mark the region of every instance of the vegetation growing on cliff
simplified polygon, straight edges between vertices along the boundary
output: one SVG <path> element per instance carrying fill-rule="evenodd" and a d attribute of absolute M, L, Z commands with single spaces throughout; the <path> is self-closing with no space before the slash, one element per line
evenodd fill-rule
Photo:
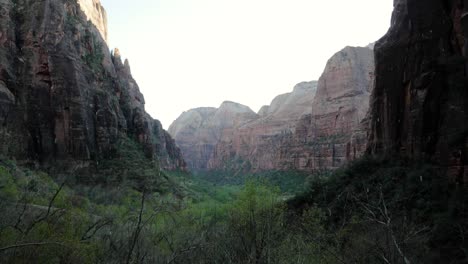
<path fill-rule="evenodd" d="M 87 49 L 86 53 L 85 54 L 82 58 L 84 62 L 88 65 L 93 72 L 93 73 L 98 74 L 102 69 L 102 63 L 105 57 L 103 52 L 103 48 L 101 42 L 98 41 L 96 36 L 92 33 L 90 31 L 91 26 L 89 25 L 88 24 L 88 29 L 86 29 L 86 33 L 84 39 L 86 43 Z"/>

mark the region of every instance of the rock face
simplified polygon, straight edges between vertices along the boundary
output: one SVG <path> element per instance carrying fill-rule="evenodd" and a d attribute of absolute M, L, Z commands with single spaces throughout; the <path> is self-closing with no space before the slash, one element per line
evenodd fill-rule
<path fill-rule="evenodd" d="M 395 4 L 391 27 L 387 34 L 375 45 L 376 69 L 376 84 L 371 103 L 371 131 L 369 151 L 376 154 L 400 155 L 435 162 L 449 169 L 449 174 L 455 181 L 468 183 L 468 80 L 467 76 L 468 30 L 468 1 L 454 1 L 430 0 L 426 1 L 408 0 L 398 0 Z"/>
<path fill-rule="evenodd" d="M 352 47 L 347 47 L 334 55 L 329 61 L 319 81 L 317 93 L 312 105 L 312 114 L 303 117 L 296 129 L 295 141 L 307 145 L 304 152 L 299 149 L 294 155 L 299 159 L 300 169 L 312 169 L 337 168 L 349 161 L 361 156 L 365 151 L 367 134 L 361 122 L 365 119 L 369 105 L 369 99 L 374 83 L 374 59 L 373 52 L 370 48 Z"/>
<path fill-rule="evenodd" d="M 193 109 L 183 113 L 178 119 L 171 124 L 168 131 L 173 136 L 181 150 L 189 168 L 196 171 L 202 170 L 206 170 L 208 166 L 208 162 L 212 155 L 215 147 L 226 130 L 230 130 L 258 117 L 249 107 L 243 105 L 231 102 L 223 102 L 219 108 L 201 108 Z"/>
<path fill-rule="evenodd" d="M 248 170 L 252 171 L 277 170 L 297 170 L 310 171 L 336 168 L 364 154 L 367 141 L 367 132 L 362 122 L 365 118 L 368 110 L 370 96 L 374 80 L 374 62 L 373 51 L 369 48 L 359 48 L 347 47 L 330 58 L 323 74 L 318 82 L 306 82 L 298 84 L 291 93 L 281 95 L 275 98 L 270 105 L 261 108 L 256 118 L 244 120 L 236 125 L 223 129 L 222 133 L 210 138 L 209 147 L 203 147 L 203 155 L 195 153 L 200 153 L 200 147 L 194 148 L 198 142 L 206 142 L 192 136 L 205 128 L 200 121 L 190 127 L 190 132 L 186 133 L 182 140 L 171 130 L 177 142 L 184 150 L 187 160 L 193 156 L 202 161 L 204 168 L 215 170 Z M 181 118 L 190 119 L 185 113 Z M 177 127 L 177 122 L 172 126 Z"/>
<path fill-rule="evenodd" d="M 132 137 L 141 144 L 148 158 L 157 158 L 164 169 L 184 168 L 184 162 L 174 142 L 158 121 L 154 120 L 145 112 L 143 95 L 139 91 L 138 85 L 132 77 L 128 61 L 123 62 L 117 49 L 111 56 L 105 42 L 105 12 L 98 1 L 80 1 L 60 0 L 56 1 L 38 0 L 0 0 L 0 73 L 0 154 L 22 161 L 38 162 L 44 166 L 54 165 L 58 163 L 80 163 L 85 165 L 90 162 L 113 157 L 120 137 Z M 96 9 L 88 13 L 93 22 L 98 21 L 97 28 L 88 20 L 86 15 L 82 10 L 83 6 L 90 8 L 91 2 Z"/>
<path fill-rule="evenodd" d="M 259 112 L 259 118 L 230 130 L 225 130 L 217 145 L 208 165 L 209 168 L 215 170 L 264 170 L 285 169 L 285 163 L 289 163 L 289 156 L 283 152 L 291 150 L 296 125 L 302 115 L 311 113 L 313 100 L 317 89 L 317 82 L 304 82 L 295 86 L 293 92 L 277 96 L 269 106 L 264 106 Z"/>
<path fill-rule="evenodd" d="M 294 87 L 293 92 L 280 95 L 273 99 L 270 105 L 261 108 L 258 114 L 262 117 L 261 119 L 290 121 L 295 118 L 299 117 L 305 114 L 310 114 L 312 109 L 311 103 L 314 99 L 316 93 L 317 87 L 317 81 L 312 81 L 310 82 L 303 82 L 298 84 Z"/>

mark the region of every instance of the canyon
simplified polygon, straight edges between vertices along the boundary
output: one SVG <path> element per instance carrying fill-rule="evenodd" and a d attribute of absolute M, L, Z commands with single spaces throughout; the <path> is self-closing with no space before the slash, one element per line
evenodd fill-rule
<path fill-rule="evenodd" d="M 223 130 L 209 149 L 205 150 L 202 168 L 213 170 L 248 170 L 252 171 L 273 170 L 294 170 L 313 171 L 338 168 L 366 153 L 375 156 L 403 157 L 414 161 L 437 164 L 446 170 L 451 181 L 461 184 L 468 182 L 468 130 L 466 126 L 468 118 L 466 63 L 468 22 L 466 1 L 449 1 L 445 3 L 435 0 L 424 2 L 413 0 L 395 1 L 391 26 L 387 34 L 373 45 L 366 48 L 356 48 L 346 47 L 331 58 L 318 82 L 315 97 L 311 94 L 306 103 L 293 100 L 289 107 L 293 106 L 301 110 L 289 115 L 277 115 L 273 109 L 284 102 L 286 96 L 280 96 L 272 102 L 272 106 L 264 106 L 257 114 L 257 118 Z M 185 153 L 186 159 L 191 160 L 194 153 Z M 185 125 L 177 119 L 174 124 L 180 127 Z M 184 140 L 185 149 L 193 143 Z M 178 135 L 172 134 L 177 143 Z M 195 165 L 192 170 L 201 169 Z"/>
<path fill-rule="evenodd" d="M 130 65 L 118 49 L 108 50 L 107 15 L 99 0 L 0 0 L 0 263 L 243 263 L 467 263 L 468 257 L 468 126 L 468 0 L 395 0 L 391 27 L 385 36 L 369 47 L 346 47 L 331 56 L 319 80 L 298 83 L 290 93 L 281 94 L 257 112 L 242 104 L 225 100 L 219 107 L 202 107 L 186 111 L 166 130 L 145 111 L 145 99 L 133 77 Z"/>
<path fill-rule="evenodd" d="M 223 108 L 204 108 L 190 110 L 181 115 L 170 127 L 169 133 L 173 136 L 192 170 L 266 171 L 271 170 L 289 170 L 312 171 L 337 168 L 359 157 L 364 153 L 367 141 L 367 133 L 363 122 L 367 114 L 374 78 L 374 62 L 373 51 L 368 47 L 346 47 L 330 58 L 320 79 L 316 81 L 299 83 L 292 92 L 278 96 L 267 106 L 262 107 L 256 115 L 251 109 L 245 114 L 240 116 L 234 109 L 222 109 L 231 113 L 224 115 L 224 125 L 210 120 Z M 204 144 L 208 138 L 210 144 Z M 204 115 L 199 112 L 204 109 Z"/>

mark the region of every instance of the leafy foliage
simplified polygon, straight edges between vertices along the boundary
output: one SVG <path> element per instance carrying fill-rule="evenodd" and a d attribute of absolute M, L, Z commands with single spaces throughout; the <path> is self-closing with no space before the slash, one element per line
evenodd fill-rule
<path fill-rule="evenodd" d="M 243 185 L 252 180 L 262 181 L 279 187 L 283 195 L 294 195 L 305 191 L 304 186 L 309 174 L 305 172 L 295 171 L 268 171 L 253 173 L 240 173 L 236 171 L 210 171 L 206 172 L 198 172 L 194 175 L 196 178 L 210 183 L 214 186 L 237 185 Z"/>
<path fill-rule="evenodd" d="M 88 65 L 93 72 L 94 73 L 98 73 L 103 70 L 102 69 L 102 63 L 104 59 L 104 56 L 102 43 L 97 40 L 96 36 L 88 30 L 86 32 L 85 38 L 88 48 L 87 52 L 83 56 L 82 58 L 84 62 Z"/>

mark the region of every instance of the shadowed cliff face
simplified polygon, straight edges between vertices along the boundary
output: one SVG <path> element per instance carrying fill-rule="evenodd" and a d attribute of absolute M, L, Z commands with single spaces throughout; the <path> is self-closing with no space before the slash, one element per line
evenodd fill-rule
<path fill-rule="evenodd" d="M 468 1 L 453 1 L 431 0 L 424 1 L 410 0 L 395 1 L 392 25 L 387 35 L 377 42 L 375 49 L 376 69 L 376 84 L 371 103 L 371 130 L 369 151 L 376 154 L 397 154 L 417 159 L 424 159 L 449 167 L 449 174 L 454 180 L 468 182 L 467 158 L 468 138 L 468 99 L 467 58 L 468 16 L 464 15 L 468 10 Z"/>
<path fill-rule="evenodd" d="M 122 62 L 118 50 L 111 56 L 101 33 L 105 27 L 105 13 L 97 0 L 92 1 L 97 13 L 87 13 L 88 17 L 100 17 L 104 20 L 97 20 L 99 31 L 87 18 L 80 5 L 87 1 L 65 0 L 52 1 L 44 0 L 0 0 L 0 84 L 0 153 L 22 161 L 39 161 L 44 167 L 59 162 L 87 164 L 91 161 L 113 157 L 120 137 L 134 138 L 142 145 L 148 158 L 158 158 L 163 168 L 171 169 L 185 167 L 179 151 L 170 136 L 163 130 L 159 121 L 154 120 L 145 112 L 143 95 L 139 91 L 138 85 L 132 77 L 128 61 Z"/>

